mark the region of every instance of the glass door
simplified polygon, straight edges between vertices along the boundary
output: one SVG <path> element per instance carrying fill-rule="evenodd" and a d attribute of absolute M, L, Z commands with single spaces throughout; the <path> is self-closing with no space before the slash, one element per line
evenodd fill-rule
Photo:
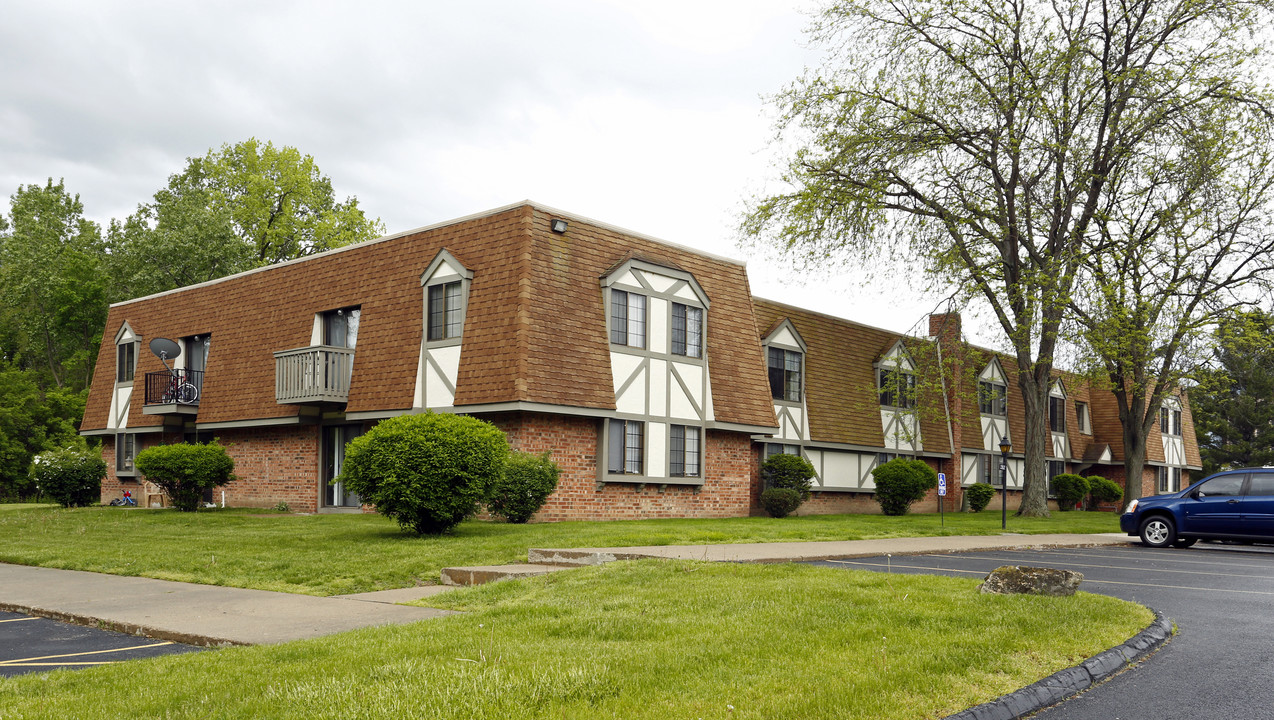
<path fill-rule="evenodd" d="M 343 470 L 346 444 L 363 433 L 362 425 L 342 425 L 323 427 L 323 444 L 324 470 L 322 478 L 323 507 L 361 507 L 361 500 L 357 494 L 347 491 L 342 483 L 330 483 L 332 479 L 339 476 Z"/>

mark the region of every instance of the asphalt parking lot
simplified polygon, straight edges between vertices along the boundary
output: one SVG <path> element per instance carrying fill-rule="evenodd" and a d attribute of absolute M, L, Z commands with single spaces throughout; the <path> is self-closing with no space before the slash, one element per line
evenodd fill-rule
<path fill-rule="evenodd" d="M 1005 551 L 846 559 L 812 563 L 832 567 L 906 573 L 926 573 L 980 578 L 999 565 L 1042 566 L 1074 570 L 1085 574 L 1080 590 L 1123 598 L 1160 610 L 1178 626 L 1178 634 L 1166 646 L 1136 668 L 1063 703 L 1034 715 L 1041 720 L 1169 720 L 1180 718 L 1264 719 L 1274 716 L 1274 547 L 1201 543 L 1190 549 L 1150 549 L 1139 546 Z"/>
<path fill-rule="evenodd" d="M 205 649 L 187 645 L 118 633 L 101 629 L 64 623 L 14 612 L 0 611 L 0 677 L 10 677 L 21 674 L 59 669 L 84 668 L 136 659 Z"/>

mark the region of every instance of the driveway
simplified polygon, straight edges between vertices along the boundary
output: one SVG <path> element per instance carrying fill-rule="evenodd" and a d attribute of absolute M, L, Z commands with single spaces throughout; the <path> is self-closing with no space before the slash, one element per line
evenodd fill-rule
<path fill-rule="evenodd" d="M 1039 720 L 1156 720 L 1216 718 L 1239 720 L 1270 718 L 1274 710 L 1274 547 L 1249 547 L 1202 543 L 1188 550 L 1167 549 L 1155 550 L 1138 546 L 997 551 L 830 560 L 813 563 L 831 567 L 912 573 L 926 573 L 979 578 L 999 565 L 1023 565 L 1073 569 L 1085 575 L 1081 590 L 1128 599 L 1159 610 L 1178 625 L 1177 637 L 1140 666 L 1059 705 L 1036 714 Z"/>

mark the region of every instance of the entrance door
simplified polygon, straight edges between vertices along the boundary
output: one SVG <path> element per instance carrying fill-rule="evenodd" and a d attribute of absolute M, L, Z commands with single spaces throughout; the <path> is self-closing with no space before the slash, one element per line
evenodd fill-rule
<path fill-rule="evenodd" d="M 339 476 L 343 470 L 346 444 L 363 433 L 361 424 L 323 427 L 323 441 L 324 471 L 322 479 L 323 507 L 361 507 L 361 500 L 357 494 L 347 492 L 342 483 L 330 483 L 332 479 Z"/>

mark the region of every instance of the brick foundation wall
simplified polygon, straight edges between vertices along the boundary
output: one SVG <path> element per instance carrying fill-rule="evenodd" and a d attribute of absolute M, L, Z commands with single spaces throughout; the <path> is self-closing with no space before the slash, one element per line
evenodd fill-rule
<path fill-rule="evenodd" d="M 752 457 L 751 442 L 746 434 L 711 430 L 707 432 L 704 445 L 704 484 L 700 487 L 648 484 L 641 488 L 634 483 L 607 483 L 598 488 L 597 459 L 599 420 L 591 418 L 533 413 L 510 413 L 483 417 L 507 433 L 512 449 L 538 453 L 548 450 L 561 471 L 558 487 L 532 521 L 601 520 L 621 520 L 655 518 L 706 518 L 747 516 L 751 503 L 750 485 Z"/>
<path fill-rule="evenodd" d="M 311 512 L 316 511 L 319 497 L 319 450 L 320 428 L 315 425 L 227 429 L 212 433 L 235 461 L 235 481 L 214 490 L 214 496 L 218 503 L 224 490 L 226 506 L 251 507 L 272 507 L 284 501 L 292 511 Z M 105 437 L 102 448 L 103 458 L 108 464 L 108 474 L 102 485 L 102 501 L 106 502 L 122 496 L 124 490 L 130 490 L 140 506 L 145 504 L 147 495 L 159 492 L 139 477 L 134 479 L 117 477 L 115 469 L 115 445 L 113 437 Z M 184 439 L 184 433 L 137 434 L 137 451 L 163 443 L 181 443 Z"/>

